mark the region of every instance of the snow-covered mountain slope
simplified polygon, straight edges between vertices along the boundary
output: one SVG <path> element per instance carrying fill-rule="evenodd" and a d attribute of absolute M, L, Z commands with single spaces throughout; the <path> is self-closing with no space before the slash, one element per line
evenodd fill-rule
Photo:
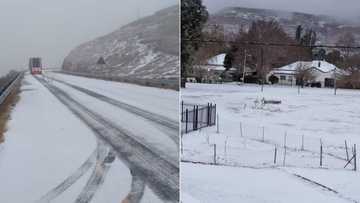
<path fill-rule="evenodd" d="M 178 6 L 174 6 L 158 11 L 154 15 L 143 18 L 129 24 L 107 35 L 98 38 L 94 40 L 80 45 L 70 52 L 63 62 L 63 70 L 81 72 L 89 72 L 99 74 L 115 76 L 130 76 L 142 78 L 177 78 L 179 74 L 179 13 Z M 101 58 L 105 59 L 102 62 Z"/>
<path fill-rule="evenodd" d="M 261 9 L 237 7 L 227 7 L 211 15 L 208 24 L 210 27 L 215 24 L 224 26 L 226 33 L 230 34 L 238 32 L 240 28 L 247 29 L 254 20 L 275 20 L 279 22 L 287 33 L 292 37 L 295 37 L 296 26 L 301 25 L 307 29 L 312 29 L 317 32 L 318 39 L 318 43 L 322 43 L 335 44 L 340 35 L 346 32 L 352 32 L 358 41 L 360 41 L 360 25 L 352 22 L 346 22 L 337 18 L 323 15 L 318 15 L 295 12 L 282 11 L 267 9 Z"/>

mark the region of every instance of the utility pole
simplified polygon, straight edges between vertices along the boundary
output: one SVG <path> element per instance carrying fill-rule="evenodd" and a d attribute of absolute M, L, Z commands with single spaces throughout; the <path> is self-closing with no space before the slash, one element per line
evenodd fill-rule
<path fill-rule="evenodd" d="M 242 79 L 243 83 L 245 83 L 245 79 L 246 67 L 246 63 L 247 51 L 245 48 L 244 55 L 243 70 L 243 78 Z"/>
<path fill-rule="evenodd" d="M 336 69 L 335 67 L 333 71 L 334 79 L 334 95 L 336 95 L 337 88 L 336 77 Z"/>
<path fill-rule="evenodd" d="M 266 74 L 264 68 L 264 64 L 263 59 L 264 61 L 263 54 L 263 47 L 261 47 L 261 92 L 263 92 L 264 84 L 264 75 Z"/>

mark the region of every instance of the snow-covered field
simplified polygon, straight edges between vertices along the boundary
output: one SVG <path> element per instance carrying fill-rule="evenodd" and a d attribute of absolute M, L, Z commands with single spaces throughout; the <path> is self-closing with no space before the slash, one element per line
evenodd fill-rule
<path fill-rule="evenodd" d="M 347 143 L 349 157 L 353 156 L 351 147 L 360 142 L 360 91 L 354 90 L 338 90 L 336 97 L 331 89 L 324 89 L 310 88 L 301 89 L 299 95 L 296 87 L 272 86 L 265 86 L 263 93 L 259 85 L 248 85 L 226 84 L 219 85 L 203 84 L 187 84 L 187 88 L 182 89 L 182 99 L 185 103 L 196 104 L 216 103 L 219 116 L 219 134 L 215 126 L 183 135 L 183 149 L 182 160 L 191 162 L 214 163 L 214 144 L 216 144 L 216 163 L 222 166 L 214 166 L 185 163 L 181 164 L 182 188 L 187 195 L 202 202 L 219 202 L 221 198 L 226 202 L 266 202 L 308 202 L 325 202 L 360 201 L 360 197 L 355 191 L 360 185 L 360 178 L 359 173 L 352 170 L 354 166 L 353 162 L 344 169 L 346 161 L 345 139 Z M 263 98 L 267 100 L 281 100 L 281 104 L 260 104 Z M 320 167 L 320 143 L 322 143 L 323 151 L 322 167 Z M 334 191 L 325 189 L 314 182 L 324 185 Z M 275 149 L 277 154 L 274 161 Z"/>
<path fill-rule="evenodd" d="M 93 174 L 94 167 L 99 167 L 95 161 L 94 151 L 100 142 L 92 131 L 37 80 L 33 76 L 26 74 L 21 88 L 20 101 L 13 110 L 5 137 L 5 142 L 0 147 L 0 202 L 34 202 L 51 199 L 51 202 L 74 202 L 85 189 L 88 180 Z M 173 119 L 177 117 L 177 98 L 177 92 L 168 90 L 159 90 L 155 88 L 138 88 L 139 86 L 116 83 L 77 77 L 64 76 L 64 80 L 68 79 L 68 82 L 76 81 L 85 86 L 90 86 L 98 91 L 111 97 L 115 97 L 117 91 L 119 97 L 127 102 L 134 102 L 136 106 L 146 107 L 150 110 L 158 112 L 157 108 L 161 109 L 163 114 L 167 116 L 174 114 Z M 63 85 L 51 82 L 58 86 L 80 102 L 100 114 L 115 121 L 120 125 L 129 122 L 128 130 L 134 133 L 147 143 L 162 152 L 168 150 L 166 155 L 177 160 L 177 145 L 156 127 L 152 126 L 141 119 L 137 119 L 141 128 L 130 125 L 136 118 L 127 112 L 114 108 L 110 105 L 80 93 Z M 130 190 L 133 176 L 127 165 L 118 159 L 111 163 L 106 163 L 107 173 L 104 183 L 100 185 L 91 202 L 120 202 L 127 197 Z M 162 202 L 158 196 L 146 185 L 141 202 Z M 63 191 L 54 188 L 60 185 L 65 180 L 70 181 L 76 177 L 71 185 Z M 80 167 L 87 162 L 91 163 L 87 169 Z M 174 108 L 168 107 L 172 102 L 176 103 Z M 150 139 L 147 133 L 153 133 L 154 137 Z M 139 97 L 125 96 L 132 93 Z M 153 101 L 153 105 L 141 104 Z M 104 171 L 95 171 L 96 176 Z M 163 108 L 158 108 L 162 102 Z"/>

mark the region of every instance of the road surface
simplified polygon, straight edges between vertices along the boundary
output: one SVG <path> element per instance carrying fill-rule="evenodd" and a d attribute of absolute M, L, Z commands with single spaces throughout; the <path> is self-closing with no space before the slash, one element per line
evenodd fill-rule
<path fill-rule="evenodd" d="M 142 201 L 161 202 L 177 202 L 179 198 L 178 127 L 176 105 L 178 99 L 176 91 L 143 87 L 132 85 L 64 75 L 52 73 L 45 74 L 41 76 L 26 75 L 24 82 L 34 86 L 30 91 L 47 91 L 47 97 L 52 97 L 48 105 L 55 103 L 54 99 L 66 109 L 67 115 L 73 117 L 69 120 L 77 120 L 82 126 L 87 128 L 86 139 L 83 144 L 80 139 L 74 139 L 81 147 L 91 136 L 93 147 L 85 146 L 81 158 L 76 158 L 76 162 L 71 162 L 72 166 L 67 165 L 63 168 L 69 167 L 73 170 L 66 169 L 67 173 L 57 176 L 57 181 L 47 180 L 46 176 L 51 174 L 44 174 L 45 186 L 35 187 L 36 192 L 28 195 L 37 202 L 59 202 L 70 199 L 74 202 L 101 202 L 105 200 L 119 202 L 138 202 Z M 118 177 L 126 179 L 126 187 L 113 186 Z M 64 130 L 71 133 L 71 125 L 64 124 Z M 67 151 L 65 145 L 53 156 L 61 156 L 61 150 Z M 130 96 L 118 95 L 116 91 L 120 91 L 124 94 L 127 88 L 127 94 L 135 94 Z M 18 192 L 16 188 L 6 188 L 12 193 Z M 116 198 L 114 188 L 121 190 Z M 13 200 L 9 195 L 0 200 Z M 76 137 L 78 130 L 74 130 L 71 136 Z M 34 158 L 30 153 L 24 158 Z M 16 120 L 10 125 L 14 127 L 17 125 Z M 46 161 L 42 167 L 49 168 Z M 34 123 L 37 123 L 28 119 L 28 124 Z M 56 169 L 61 170 L 61 162 Z M 47 133 L 37 129 L 38 133 Z M 0 184 L 0 189 L 7 186 Z M 32 100 L 28 95 L 26 100 Z M 0 171 L 2 161 L 0 156 Z M 45 142 L 44 145 L 54 144 Z M 74 80 L 82 82 L 77 84 Z M 143 101 L 138 101 L 140 96 Z M 13 134 L 10 128 L 9 134 Z M 168 92 L 169 96 L 163 95 Z M 171 107 L 174 103 L 176 108 Z M 33 141 L 37 142 L 35 136 Z M 50 157 L 52 152 L 48 151 Z M 105 89 L 109 91 L 101 91 Z M 139 94 L 142 90 L 143 94 Z"/>

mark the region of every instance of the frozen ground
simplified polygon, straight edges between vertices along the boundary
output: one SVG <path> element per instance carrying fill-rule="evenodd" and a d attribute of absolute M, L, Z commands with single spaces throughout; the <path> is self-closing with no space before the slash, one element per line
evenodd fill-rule
<path fill-rule="evenodd" d="M 116 157 L 114 161 L 106 161 L 112 148 L 96 137 L 93 131 L 78 118 L 42 84 L 32 76 L 26 75 L 21 88 L 20 100 L 12 113 L 4 143 L 0 147 L 0 202 L 66 202 L 73 202 L 78 199 L 86 199 L 93 194 L 92 202 L 120 202 L 128 197 L 133 182 L 144 192 L 141 202 L 162 202 L 158 194 L 148 187 L 148 183 L 138 178 L 136 173 L 130 173 L 129 162 L 125 162 Z M 167 149 L 169 159 L 177 158 L 177 145 L 158 127 L 145 122 L 143 118 L 138 118 L 108 104 L 75 91 L 64 85 L 49 81 L 48 82 L 59 87 L 63 91 L 67 91 L 69 96 L 101 115 L 122 125 L 129 123 L 127 130 L 135 134 L 137 139 L 149 146 L 160 155 Z M 97 85 L 102 86 L 100 93 L 106 92 L 107 89 L 115 89 L 120 87 L 123 93 L 127 90 L 127 93 L 134 92 L 141 93 L 136 86 L 126 85 L 122 86 L 117 83 L 99 81 Z M 144 95 L 159 92 L 159 98 L 164 98 L 165 93 L 154 88 L 144 89 Z M 96 80 L 84 79 L 80 82 L 86 85 L 91 83 L 94 88 Z M 129 124 L 139 120 L 141 126 L 138 130 Z M 156 134 L 154 139 L 149 139 L 146 131 Z M 161 103 L 160 99 L 151 98 L 152 102 Z M 155 106 L 151 110 L 156 111 Z M 163 144 L 163 149 L 159 146 Z M 161 135 L 163 140 L 161 144 Z"/>
<path fill-rule="evenodd" d="M 360 201 L 359 195 L 354 191 L 359 187 L 359 173 L 353 171 L 353 162 L 344 169 L 346 162 L 345 140 L 347 141 L 349 157 L 352 157 L 351 146 L 360 142 L 360 106 L 356 105 L 360 102 L 360 91 L 352 90 L 338 90 L 335 97 L 332 89 L 325 89 L 309 88 L 301 89 L 299 95 L 296 87 L 265 86 L 263 93 L 258 85 L 240 85 L 234 84 L 212 85 L 206 84 L 187 84 L 187 88 L 182 90 L 182 99 L 185 103 L 196 104 L 216 103 L 219 116 L 219 132 L 213 127 L 183 135 L 183 149 L 182 160 L 186 161 L 208 163 L 214 163 L 214 144 L 216 144 L 216 163 L 235 167 L 230 169 L 226 167 L 200 166 L 188 163 L 182 165 L 182 186 L 185 192 L 202 202 L 224 196 L 235 196 L 228 202 L 235 202 L 241 200 L 240 196 L 236 196 L 236 192 L 228 194 L 227 190 L 254 184 L 270 188 L 274 186 L 268 185 L 266 177 L 278 175 L 271 182 L 286 186 L 305 182 L 302 187 L 307 190 L 313 190 L 314 195 L 305 197 L 293 194 L 292 202 L 337 202 L 336 198 L 332 200 L 334 192 L 323 191 L 320 186 L 313 187 L 315 181 L 337 192 L 336 196 L 345 201 Z M 222 187 L 204 187 L 195 194 L 191 193 L 194 189 L 197 181 L 209 180 L 208 185 L 217 184 L 225 175 L 236 185 L 235 187 L 227 186 L 225 181 Z M 290 202 L 283 193 L 278 192 L 269 193 L 272 198 L 267 198 L 269 202 Z M 251 193 L 239 190 L 239 194 L 253 196 L 249 202 L 265 202 L 261 192 Z M 262 174 L 264 178 L 255 183 L 246 178 L 250 170 L 254 178 L 257 173 Z M 267 100 L 281 100 L 281 104 L 260 104 L 263 98 Z M 201 168 L 204 172 L 197 178 L 191 178 L 195 173 L 196 168 Z M 320 167 L 320 142 L 323 147 L 323 154 L 322 167 Z M 216 179 L 211 177 L 216 176 L 215 171 L 223 175 Z M 210 191 L 207 196 L 201 194 L 206 191 Z M 274 163 L 275 147 L 277 155 Z M 324 195 L 323 201 L 317 200 Z M 300 198 L 308 198 L 308 201 Z M 331 199 L 325 201 L 326 197 Z"/>
<path fill-rule="evenodd" d="M 285 203 L 290 202 L 296 203 L 311 202 L 319 202 L 333 203 L 350 202 L 346 198 L 325 190 L 320 187 L 301 180 L 296 177 L 277 169 L 261 169 L 241 168 L 218 166 L 213 166 L 197 164 L 181 163 L 182 190 L 192 198 L 186 197 L 181 200 L 185 203 L 190 202 L 218 203 L 219 202 L 233 203 L 244 202 L 248 203 L 271 202 L 281 202 Z"/>

